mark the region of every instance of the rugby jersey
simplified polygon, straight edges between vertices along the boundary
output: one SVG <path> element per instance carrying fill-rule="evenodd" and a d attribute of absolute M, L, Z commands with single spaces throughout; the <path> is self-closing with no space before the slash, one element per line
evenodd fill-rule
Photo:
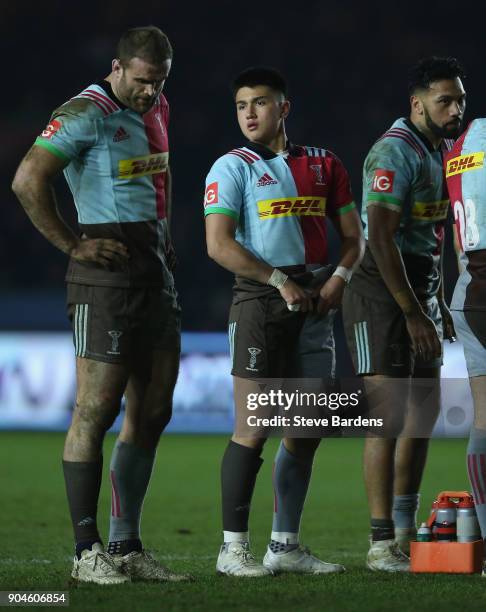
<path fill-rule="evenodd" d="M 341 161 L 331 152 L 321 148 L 288 144 L 288 155 L 279 155 L 264 146 L 254 143 L 249 143 L 244 146 L 233 150 L 219 158 L 212 167 L 207 177 L 204 205 L 204 214 L 225 214 L 237 220 L 236 240 L 259 259 L 274 267 L 310 266 L 327 263 L 328 254 L 326 218 L 344 214 L 355 208 L 348 175 Z"/>
<path fill-rule="evenodd" d="M 484 162 L 486 150 L 486 118 L 480 118 L 471 122 L 467 130 L 457 141 L 445 160 L 446 177 L 459 245 L 463 254 L 464 269 L 457 282 L 450 308 L 457 310 L 486 310 L 486 170 Z"/>
<path fill-rule="evenodd" d="M 168 238 L 165 195 L 165 179 L 169 158 L 167 129 L 169 117 L 168 103 L 161 93 L 154 106 L 143 116 L 122 104 L 114 95 L 109 82 L 104 81 L 91 85 L 54 111 L 49 124 L 35 142 L 67 162 L 64 173 L 76 206 L 80 231 L 89 238 L 113 238 L 128 246 L 130 260 L 123 269 L 109 270 L 95 264 L 70 261 L 66 279 L 73 283 L 122 287 L 154 285 L 169 286 L 173 284 L 173 278 L 167 264 L 166 253 Z"/>
<path fill-rule="evenodd" d="M 408 118 L 395 121 L 391 127 L 370 149 L 363 166 L 363 205 L 361 211 L 365 237 L 368 241 L 368 203 L 392 210 L 400 214 L 400 224 L 395 236 L 395 241 L 401 253 L 409 281 L 417 297 L 425 300 L 437 294 L 440 283 L 440 260 L 449 204 L 443 168 L 443 155 L 452 148 L 453 140 L 444 140 L 437 151 Z M 385 285 L 368 245 L 360 266 L 354 274 L 350 285 L 354 291 L 375 299 L 394 300 Z"/>

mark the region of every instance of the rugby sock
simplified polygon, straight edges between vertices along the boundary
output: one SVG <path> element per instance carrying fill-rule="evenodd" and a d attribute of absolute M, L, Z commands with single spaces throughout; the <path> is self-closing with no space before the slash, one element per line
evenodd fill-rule
<path fill-rule="evenodd" d="M 148 486 L 155 459 L 155 450 L 148 450 L 135 445 L 117 440 L 112 455 L 110 467 L 110 472 L 112 488 L 112 497 L 108 551 L 123 554 L 142 549 L 140 538 L 140 521 L 143 503 Z"/>
<path fill-rule="evenodd" d="M 82 550 L 90 549 L 93 543 L 101 541 L 96 522 L 97 516 L 97 507 L 102 475 L 102 456 L 97 462 L 73 462 L 63 460 L 63 469 L 68 501 L 76 545 L 76 553 L 79 557 Z"/>
<path fill-rule="evenodd" d="M 107 552 L 112 555 L 121 555 L 123 556 L 135 551 L 140 552 L 143 550 L 143 547 L 140 539 L 128 539 L 130 540 L 118 541 L 110 541 L 108 545 Z"/>
<path fill-rule="evenodd" d="M 467 451 L 467 466 L 469 478 L 473 492 L 474 502 L 483 540 L 486 540 L 486 430 L 480 429 L 473 427 L 470 432 L 469 441 Z"/>
<path fill-rule="evenodd" d="M 242 532 L 223 531 L 223 538 L 225 545 L 234 542 L 249 542 L 249 531 Z"/>
<path fill-rule="evenodd" d="M 230 440 L 227 447 L 222 460 L 221 471 L 222 503 L 223 525 L 224 532 L 232 532 L 236 534 L 248 534 L 248 521 L 252 496 L 258 472 L 263 462 L 260 456 L 260 450 L 247 447 L 236 443 Z M 243 541 L 239 539 L 235 541 Z"/>
<path fill-rule="evenodd" d="M 411 529 L 416 527 L 416 517 L 419 504 L 419 499 L 420 495 L 416 492 L 411 494 L 399 495 L 395 495 L 393 501 L 393 511 L 392 515 L 394 524 L 396 528 L 407 528 Z"/>
<path fill-rule="evenodd" d="M 394 535 L 394 525 L 393 520 L 389 519 L 377 519 L 371 518 L 371 536 L 372 542 L 387 540 L 393 540 L 395 536 Z"/>
<path fill-rule="evenodd" d="M 274 488 L 274 511 L 270 547 L 273 552 L 282 552 L 279 543 L 294 548 L 298 543 L 298 536 L 301 518 L 312 471 L 313 457 L 304 459 L 289 452 L 282 441 L 275 457 L 273 478 Z M 274 543 L 272 549 L 272 540 Z"/>

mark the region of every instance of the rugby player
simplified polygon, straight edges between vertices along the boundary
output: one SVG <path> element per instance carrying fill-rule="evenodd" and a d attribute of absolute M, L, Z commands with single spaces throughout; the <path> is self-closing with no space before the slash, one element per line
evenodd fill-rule
<path fill-rule="evenodd" d="M 67 274 L 68 313 L 73 324 L 77 379 L 76 402 L 64 449 L 63 468 L 76 546 L 72 576 L 79 581 L 114 585 L 131 580 L 185 580 L 189 576 L 172 573 L 144 550 L 140 538 L 140 514 L 153 467 L 158 439 L 171 417 L 172 396 L 178 372 L 180 348 L 180 313 L 172 274 L 173 256 L 169 228 L 171 182 L 168 161 L 168 103 L 161 91 L 171 69 L 172 49 L 167 36 L 158 28 L 153 26 L 129 29 L 121 36 L 108 78 L 88 86 L 53 112 L 51 120 L 21 163 L 12 187 L 36 228 L 55 246 L 71 257 Z M 105 434 L 118 415 L 123 394 L 127 398 L 122 427 L 111 458 L 112 507 L 108 552 L 104 551 L 96 519 L 102 472 L 102 445 Z M 65 224 L 57 208 L 53 180 L 63 170 L 77 207 L 80 237 Z"/>
<path fill-rule="evenodd" d="M 247 379 L 293 376 L 330 377 L 333 372 L 334 351 L 332 310 L 339 306 L 347 282 L 364 246 L 361 224 L 354 204 L 346 171 L 336 156 L 325 149 L 294 145 L 286 139 L 285 122 L 290 110 L 285 79 L 273 68 L 248 68 L 234 80 L 233 91 L 239 126 L 248 143 L 224 155 L 215 162 L 206 179 L 205 210 L 208 256 L 237 276 L 229 318 L 229 335 L 237 412 L 243 410 L 238 399 L 243 395 Z M 262 463 L 261 454 L 265 439 L 234 434 L 226 449 L 221 468 L 224 541 L 217 560 L 217 572 L 237 576 L 263 576 L 278 572 L 321 574 L 345 570 L 341 565 L 323 562 L 299 545 L 299 524 L 311 475 L 313 457 L 320 440 L 286 438 L 277 451 L 274 469 L 275 508 L 270 542 L 262 564 L 256 561 L 249 548 L 248 522 L 251 500 L 258 472 Z M 327 262 L 326 216 L 331 220 L 342 240 L 340 262 L 332 276 L 317 288 L 315 310 L 311 295 L 293 279 L 298 274 L 324 266 Z"/>
<path fill-rule="evenodd" d="M 467 454 L 467 466 L 483 540 L 486 541 L 486 340 L 486 172 L 484 160 L 486 151 L 486 118 L 473 120 L 463 135 L 459 138 L 446 158 L 445 166 L 447 183 L 454 216 L 458 243 L 463 256 L 464 268 L 457 282 L 451 304 L 451 309 L 458 337 L 463 345 L 474 405 L 474 422 L 470 432 Z M 483 577 L 486 576 L 486 568 L 483 568 Z"/>
<path fill-rule="evenodd" d="M 429 378 L 435 386 L 438 397 L 443 337 L 454 338 L 454 329 L 451 314 L 444 302 L 442 286 L 441 260 L 448 201 L 443 174 L 443 156 L 459 133 L 465 107 L 465 92 L 462 84 L 463 70 L 455 58 L 430 57 L 420 61 L 411 71 L 409 86 L 411 109 L 409 118 L 399 118 L 372 147 L 364 163 L 362 216 L 367 244 L 364 257 L 343 298 L 343 319 L 356 373 L 378 381 L 382 378 Z M 428 437 L 416 438 L 404 436 L 399 439 L 368 437 L 365 442 L 364 473 L 371 518 L 371 543 L 366 563 L 371 570 L 409 571 L 408 543 L 415 536 L 419 489 L 427 454 Z M 439 406 L 437 401 L 433 413 L 421 415 L 423 427 L 431 432 Z M 388 398 L 388 417 L 392 415 L 401 398 Z M 407 391 L 411 412 L 417 401 L 411 386 Z"/>

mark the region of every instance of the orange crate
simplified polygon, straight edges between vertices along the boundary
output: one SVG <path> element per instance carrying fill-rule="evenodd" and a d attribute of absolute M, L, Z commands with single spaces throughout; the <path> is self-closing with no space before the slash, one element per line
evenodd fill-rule
<path fill-rule="evenodd" d="M 420 542 L 412 541 L 410 546 L 411 572 L 444 573 L 479 573 L 482 571 L 483 553 L 483 541 L 480 540 L 466 543 L 458 542 Z"/>

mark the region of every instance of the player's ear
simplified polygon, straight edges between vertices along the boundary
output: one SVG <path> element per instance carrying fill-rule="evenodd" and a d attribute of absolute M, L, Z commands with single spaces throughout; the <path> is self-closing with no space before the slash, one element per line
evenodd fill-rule
<path fill-rule="evenodd" d="M 120 59 L 116 59 L 118 58 L 112 60 L 112 71 L 114 72 L 118 72 L 122 69 L 122 65 Z"/>
<path fill-rule="evenodd" d="M 282 103 L 281 107 L 281 111 L 280 113 L 281 117 L 285 119 L 288 115 L 290 111 L 290 101 L 288 100 L 284 100 Z"/>
<path fill-rule="evenodd" d="M 419 96 L 413 95 L 410 97 L 411 108 L 415 113 L 419 115 L 423 115 L 424 113 L 424 109 L 423 104 Z"/>

